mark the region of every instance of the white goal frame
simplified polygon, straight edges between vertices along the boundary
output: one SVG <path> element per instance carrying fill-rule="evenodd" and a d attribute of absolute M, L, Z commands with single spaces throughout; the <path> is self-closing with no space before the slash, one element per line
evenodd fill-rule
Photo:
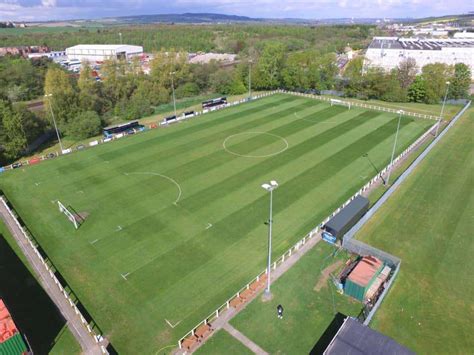
<path fill-rule="evenodd" d="M 65 214 L 67 217 L 73 224 L 76 230 L 77 229 L 79 228 L 79 223 L 73 213 L 65 206 L 58 200 L 57 203 L 58 203 L 58 207 L 60 212 Z"/>
<path fill-rule="evenodd" d="M 330 102 L 331 106 L 336 105 L 345 106 L 349 108 L 347 109 L 351 109 L 351 104 L 350 102 L 337 99 L 330 99 Z"/>

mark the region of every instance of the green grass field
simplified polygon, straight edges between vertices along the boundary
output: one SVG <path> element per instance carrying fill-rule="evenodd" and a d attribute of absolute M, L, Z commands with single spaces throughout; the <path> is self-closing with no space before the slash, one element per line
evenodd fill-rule
<path fill-rule="evenodd" d="M 473 140 L 474 124 L 474 109 L 465 114 L 400 189 L 358 234 L 358 238 L 401 258 L 402 262 L 400 274 L 388 296 L 376 316 L 373 326 L 418 353 L 431 354 L 469 354 L 474 348 L 474 339 L 471 334 L 474 321 L 474 284 L 473 280 L 474 268 L 473 216 L 474 212 L 474 187 L 473 182 L 474 160 Z"/>
<path fill-rule="evenodd" d="M 152 353 L 163 347 L 171 345 L 265 267 L 267 234 L 268 195 L 259 185 L 274 178 L 281 185 L 274 195 L 274 257 L 279 256 L 364 184 L 376 173 L 363 154 L 368 153 L 372 161 L 380 168 L 388 163 L 397 125 L 397 115 L 328 105 L 319 101 L 287 95 L 276 95 L 227 109 L 163 129 L 154 130 L 23 169 L 3 173 L 0 177 L 0 186 L 80 299 L 120 353 Z M 403 117 L 397 151 L 402 151 L 434 122 Z M 57 211 L 56 199 L 89 216 L 78 231 Z"/>
<path fill-rule="evenodd" d="M 334 257 L 334 247 L 324 242 L 319 242 L 289 270 L 276 281 L 272 286 L 273 299 L 269 302 L 263 302 L 259 297 L 250 304 L 231 321 L 232 325 L 267 352 L 271 354 L 309 354 L 316 343 L 330 324 L 337 312 L 356 317 L 363 307 L 361 303 L 337 292 L 334 285 L 330 279 L 323 279 L 323 287 L 319 290 L 314 289 L 321 277 L 321 271 L 327 267 L 339 262 L 341 266 L 349 259 L 348 255 L 344 251 Z M 284 319 L 277 319 L 276 308 L 280 303 L 284 308 Z M 220 346 L 223 354 L 226 347 L 225 342 Z"/>
<path fill-rule="evenodd" d="M 249 355 L 254 353 L 244 345 L 238 340 L 231 335 L 226 331 L 226 330 L 222 329 L 215 332 L 210 339 L 207 340 L 204 345 L 199 348 L 194 354 L 201 355 L 220 355 L 224 354 L 229 355 Z"/>

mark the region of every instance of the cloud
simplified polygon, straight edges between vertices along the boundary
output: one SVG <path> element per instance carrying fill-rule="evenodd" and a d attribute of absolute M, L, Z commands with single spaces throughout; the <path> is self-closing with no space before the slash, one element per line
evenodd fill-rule
<path fill-rule="evenodd" d="M 469 2 L 464 0 L 441 1 L 437 0 L 315 0 L 179 0 L 172 1 L 166 0 L 39 0 L 0 0 L 0 20 L 22 20 L 26 21 L 41 20 L 52 20 L 82 18 L 96 18 L 110 16 L 121 16 L 164 13 L 207 12 L 242 15 L 253 17 L 271 17 L 275 18 L 292 17 L 309 18 L 372 17 L 376 18 L 387 17 L 419 17 L 471 11 Z"/>

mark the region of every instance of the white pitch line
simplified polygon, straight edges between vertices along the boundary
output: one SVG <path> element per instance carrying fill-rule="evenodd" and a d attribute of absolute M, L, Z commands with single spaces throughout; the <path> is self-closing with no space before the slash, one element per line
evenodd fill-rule
<path fill-rule="evenodd" d="M 89 243 L 92 245 L 99 241 L 99 239 L 97 239 L 91 242 Z"/>
<path fill-rule="evenodd" d="M 122 226 L 118 225 L 116 230 L 117 232 L 122 230 L 123 229 Z"/>
<path fill-rule="evenodd" d="M 42 183 L 39 182 L 35 182 L 35 185 L 38 186 Z"/>
<path fill-rule="evenodd" d="M 225 151 L 231 154 L 242 157 L 251 158 L 264 158 L 273 156 L 279 154 L 283 152 L 289 148 L 289 144 L 287 140 L 284 138 L 278 135 L 266 132 L 242 132 L 240 133 L 234 134 L 229 136 L 223 141 L 222 145 Z M 269 154 L 265 155 L 245 155 L 233 152 L 226 147 L 226 142 L 231 138 L 235 136 L 241 135 L 245 135 L 243 134 L 252 134 L 256 135 L 260 134 L 272 136 L 280 139 L 284 142 L 285 146 L 284 148 L 274 153 Z"/>
<path fill-rule="evenodd" d="M 361 180 L 362 179 L 366 179 L 367 177 L 368 176 L 364 176 L 360 175 Z"/>
<path fill-rule="evenodd" d="M 173 325 L 166 319 L 165 318 L 166 323 L 172 328 L 174 328 L 182 322 L 180 321 L 179 321 Z"/>
<path fill-rule="evenodd" d="M 210 223 L 209 222 L 206 228 L 206 230 L 211 228 L 213 225 Z"/>
<path fill-rule="evenodd" d="M 173 204 L 175 204 L 175 206 L 180 199 L 182 194 L 182 190 L 181 187 L 178 182 L 177 182 L 172 178 L 166 175 L 161 174 L 153 172 L 132 172 L 130 173 L 124 173 L 126 176 L 131 175 L 152 175 L 161 177 L 166 179 L 173 183 L 178 189 L 178 195 L 176 199 Z"/>
<path fill-rule="evenodd" d="M 121 274 L 122 278 L 127 281 L 127 276 L 131 275 L 129 274 L 131 273 L 124 273 L 126 274 Z"/>
<path fill-rule="evenodd" d="M 78 191 L 77 192 L 77 193 L 82 194 L 84 193 L 84 191 L 80 190 Z"/>

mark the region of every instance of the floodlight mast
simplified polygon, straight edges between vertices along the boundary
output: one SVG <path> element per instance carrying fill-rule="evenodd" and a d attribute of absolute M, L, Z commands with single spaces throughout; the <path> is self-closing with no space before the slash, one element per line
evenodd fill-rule
<path fill-rule="evenodd" d="M 177 73 L 175 72 L 170 72 L 171 77 L 172 89 L 173 98 L 174 112 L 175 118 L 177 118 L 176 103 L 175 95 L 174 84 L 174 78 L 173 76 Z"/>
<path fill-rule="evenodd" d="M 61 151 L 61 153 L 63 152 L 63 148 L 56 122 L 52 107 L 51 98 L 54 95 L 50 94 L 45 94 L 44 97 L 48 98 L 49 102 L 50 110 L 52 116 L 53 122 L 57 136 L 59 143 Z"/>
<path fill-rule="evenodd" d="M 268 235 L 268 249 L 267 272 L 267 283 L 266 288 L 264 292 L 264 298 L 271 298 L 270 284 L 271 266 L 272 242 L 272 225 L 273 221 L 272 216 L 273 192 L 278 186 L 278 184 L 275 180 L 271 180 L 270 183 L 265 183 L 261 185 L 266 191 L 270 192 L 270 208 L 268 224 L 269 228 Z"/>
<path fill-rule="evenodd" d="M 446 90 L 442 106 L 440 115 L 437 126 L 435 134 L 435 137 L 439 136 L 438 135 L 439 129 L 441 122 L 442 118 L 444 114 L 445 105 L 449 88 L 450 83 L 448 80 L 446 83 Z"/>
<path fill-rule="evenodd" d="M 391 172 L 393 168 L 393 164 L 394 156 L 396 148 L 399 132 L 401 119 L 402 115 L 404 112 L 403 110 L 399 110 L 398 113 L 399 113 L 399 117 L 398 122 L 396 134 L 392 151 L 391 160 L 388 173 L 387 180 L 385 181 L 385 185 L 388 185 L 389 183 Z"/>

